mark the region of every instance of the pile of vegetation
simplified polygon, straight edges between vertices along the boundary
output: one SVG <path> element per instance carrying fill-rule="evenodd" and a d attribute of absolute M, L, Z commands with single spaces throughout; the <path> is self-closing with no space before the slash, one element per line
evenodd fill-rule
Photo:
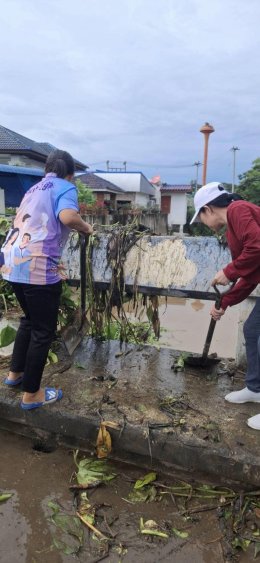
<path fill-rule="evenodd" d="M 102 234 L 107 237 L 107 262 L 112 271 L 111 280 L 108 289 L 98 288 L 93 282 L 91 263 L 92 250 L 97 242 L 97 236 L 91 236 L 89 240 L 87 262 L 87 318 L 89 322 L 88 332 L 94 337 L 104 339 L 119 339 L 121 343 L 126 342 L 138 343 L 151 342 L 160 337 L 160 325 L 158 309 L 159 301 L 157 296 L 145 296 L 138 294 L 138 287 L 134 289 L 133 293 L 126 292 L 125 287 L 123 269 L 127 254 L 132 247 L 145 235 L 150 231 L 139 230 L 136 220 L 126 225 L 116 225 L 100 227 Z M 129 313 L 130 309 L 134 313 L 135 321 L 131 320 Z M 141 323 L 141 319 L 146 312 L 147 321 Z M 126 306 L 128 302 L 128 312 Z"/>

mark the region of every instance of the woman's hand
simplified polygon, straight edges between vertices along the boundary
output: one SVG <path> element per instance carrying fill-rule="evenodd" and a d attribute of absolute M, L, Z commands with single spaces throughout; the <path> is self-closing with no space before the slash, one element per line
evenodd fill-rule
<path fill-rule="evenodd" d="M 220 309 L 216 309 L 214 305 L 213 305 L 210 311 L 210 314 L 212 318 L 216 321 L 220 320 L 223 315 L 224 315 L 225 311 L 226 310 Z"/>
<path fill-rule="evenodd" d="M 93 234 L 94 230 L 93 231 L 93 226 L 90 224 L 89 223 L 85 223 L 87 229 L 87 233 L 85 233 L 90 235 Z"/>
<path fill-rule="evenodd" d="M 214 285 L 224 285 L 224 286 L 229 284 L 230 282 L 230 280 L 225 275 L 223 270 L 221 270 L 215 274 L 214 278 L 211 283 L 212 287 Z"/>

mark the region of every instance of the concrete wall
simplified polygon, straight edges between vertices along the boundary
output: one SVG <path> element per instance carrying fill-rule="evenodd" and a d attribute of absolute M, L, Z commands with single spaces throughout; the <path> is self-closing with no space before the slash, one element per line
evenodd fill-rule
<path fill-rule="evenodd" d="M 0 214 L 4 215 L 5 213 L 5 196 L 4 189 L 1 189 L 0 187 Z"/>
<path fill-rule="evenodd" d="M 139 290 L 148 294 L 159 293 L 163 295 L 175 295 L 181 297 L 189 297 L 191 292 L 201 292 L 200 298 L 215 300 L 215 295 L 211 282 L 215 273 L 229 263 L 231 258 L 229 250 L 220 245 L 217 239 L 213 237 L 145 236 L 128 252 L 124 268 L 124 280 L 126 285 L 142 288 Z M 107 237 L 103 236 L 99 240 L 98 245 L 94 248 L 92 260 L 92 268 L 93 278 L 96 283 L 110 283 L 112 272 L 107 262 Z M 256 297 L 260 297 L 260 286 L 249 297 L 239 305 L 239 317 L 238 326 L 234 326 L 234 331 L 238 331 L 236 354 L 237 365 L 245 366 L 246 360 L 243 333 L 243 325 L 254 305 Z M 73 246 L 68 243 L 63 258 L 70 279 L 79 279 L 79 252 L 73 250 Z M 225 291 L 226 287 L 220 290 Z"/>

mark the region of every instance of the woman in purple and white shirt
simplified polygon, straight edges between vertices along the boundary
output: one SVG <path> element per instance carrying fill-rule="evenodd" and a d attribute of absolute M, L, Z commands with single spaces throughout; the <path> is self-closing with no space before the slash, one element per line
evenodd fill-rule
<path fill-rule="evenodd" d="M 8 234 L 2 249 L 2 277 L 10 283 L 24 314 L 20 321 L 20 325 L 16 336 L 9 374 L 5 380 L 5 384 L 13 387 L 22 383 L 23 395 L 21 406 L 24 410 L 30 410 L 56 401 L 62 398 L 62 389 L 48 388 L 41 388 L 41 381 L 44 368 L 57 325 L 58 313 L 62 288 L 60 261 L 61 255 L 71 229 L 86 234 L 92 233 L 92 227 L 81 218 L 79 214 L 76 186 L 71 183 L 74 173 L 74 161 L 70 154 L 64 151 L 55 150 L 48 157 L 45 169 L 46 175 L 42 180 L 27 191 L 17 212 L 12 230 Z"/>

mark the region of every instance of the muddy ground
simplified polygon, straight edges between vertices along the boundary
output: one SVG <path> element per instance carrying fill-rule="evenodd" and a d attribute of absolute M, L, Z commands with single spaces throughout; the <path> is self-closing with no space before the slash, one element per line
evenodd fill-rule
<path fill-rule="evenodd" d="M 220 509 L 212 508 L 220 503 L 215 500 L 210 501 L 211 505 L 201 510 L 201 500 L 195 499 L 189 503 L 189 511 L 182 500 L 170 494 L 162 495 L 161 500 L 131 504 L 127 499 L 129 493 L 133 488 L 133 482 L 144 474 L 143 470 L 121 464 L 114 466 L 118 475 L 113 481 L 89 492 L 90 503 L 98 507 L 96 525 L 105 534 L 112 538 L 110 549 L 93 539 L 93 534 L 85 528 L 83 546 L 77 556 L 65 555 L 52 544 L 56 528 L 49 522 L 50 510 L 47 503 L 51 500 L 57 503 L 66 514 L 74 514 L 76 510 L 75 493 L 69 490 L 70 479 L 75 469 L 71 450 L 58 449 L 50 453 L 45 453 L 33 450 L 31 440 L 1 431 L 0 490 L 12 492 L 13 496 L 5 503 L 0 504 L 0 559 L 1 563 L 72 563 L 76 561 L 94 563 L 102 560 L 111 563 L 127 562 L 150 563 L 166 562 L 187 563 L 222 563 L 227 560 L 228 547 L 225 529 L 229 529 L 227 524 L 223 526 L 223 518 L 220 518 Z M 165 531 L 169 531 L 173 527 L 188 537 L 182 538 L 170 533 L 168 539 L 153 538 L 142 536 L 139 529 L 140 516 L 146 521 L 152 519 Z M 241 563 L 253 561 L 254 548 L 252 543 L 246 553 L 236 549 L 232 561 L 237 560 Z M 169 480 L 157 474 L 157 481 L 167 486 L 173 484 L 174 479 Z M 176 475 L 176 479 L 186 479 L 185 475 Z"/>

